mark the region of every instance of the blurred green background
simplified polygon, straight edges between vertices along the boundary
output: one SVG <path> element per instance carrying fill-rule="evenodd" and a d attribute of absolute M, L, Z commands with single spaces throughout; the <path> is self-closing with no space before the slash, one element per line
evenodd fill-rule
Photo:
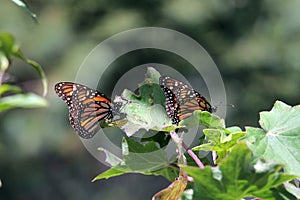
<path fill-rule="evenodd" d="M 15 109 L 0 114 L 0 177 L 3 185 L 0 189 L 0 199 L 65 199 L 76 200 L 89 199 L 93 200 L 106 199 L 150 199 L 153 194 L 169 184 L 164 178 L 132 174 L 91 183 L 93 177 L 108 168 L 100 163 L 89 154 L 69 124 L 66 105 L 54 94 L 53 86 L 57 81 L 74 80 L 78 68 L 86 56 L 98 43 L 115 34 L 133 28 L 151 26 L 170 28 L 184 33 L 199 42 L 209 53 L 217 65 L 222 75 L 227 93 L 227 103 L 235 105 L 234 109 L 229 106 L 226 121 L 227 125 L 258 126 L 259 112 L 271 108 L 275 100 L 281 100 L 291 105 L 299 104 L 300 62 L 300 11 L 299 13 L 300 1 L 294 0 L 286 2 L 275 0 L 256 0 L 200 1 L 196 0 L 184 1 L 167 0 L 163 1 L 153 0 L 136 1 L 130 0 L 117 1 L 101 0 L 90 0 L 82 1 L 36 0 L 26 1 L 38 17 L 39 24 L 35 23 L 25 11 L 8 0 L 0 0 L 0 31 L 12 33 L 26 56 L 40 63 L 46 72 L 49 83 L 49 92 L 47 96 L 49 107 L 41 109 Z M 30 67 L 18 60 L 14 60 L 8 73 L 12 76 L 12 82 L 20 86 L 26 91 L 34 91 L 41 94 L 41 84 L 37 73 Z M 154 56 L 150 53 L 144 53 L 142 58 L 137 51 L 130 59 L 123 59 L 116 64 L 120 70 L 112 72 L 118 77 L 129 67 L 150 62 L 159 62 L 173 57 Z M 167 64 L 178 65 L 175 59 Z M 109 94 L 109 90 L 101 92 Z"/>

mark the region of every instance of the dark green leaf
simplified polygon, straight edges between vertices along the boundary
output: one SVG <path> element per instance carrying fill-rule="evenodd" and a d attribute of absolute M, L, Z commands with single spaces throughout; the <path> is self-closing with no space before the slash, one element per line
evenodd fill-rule
<path fill-rule="evenodd" d="M 130 139 L 127 138 L 123 140 L 122 146 L 128 146 L 128 154 L 124 154 L 124 160 L 127 166 L 134 171 L 149 172 L 157 171 L 157 170 L 168 166 L 169 164 L 166 152 L 162 149 L 159 148 L 155 142 L 149 142 L 145 144 L 141 144 Z"/>

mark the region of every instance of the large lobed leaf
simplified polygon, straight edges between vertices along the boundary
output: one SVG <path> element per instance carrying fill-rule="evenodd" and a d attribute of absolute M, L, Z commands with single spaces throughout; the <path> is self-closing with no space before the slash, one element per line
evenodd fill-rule
<path fill-rule="evenodd" d="M 274 160 L 280 163 L 284 164 L 284 168 L 287 173 L 294 174 L 300 176 L 300 117 L 300 105 L 292 107 L 280 101 L 276 101 L 271 111 L 267 112 L 260 112 L 260 120 L 259 122 L 262 128 L 246 127 L 246 133 L 245 140 L 253 152 L 256 158 L 263 158 L 267 160 Z"/>

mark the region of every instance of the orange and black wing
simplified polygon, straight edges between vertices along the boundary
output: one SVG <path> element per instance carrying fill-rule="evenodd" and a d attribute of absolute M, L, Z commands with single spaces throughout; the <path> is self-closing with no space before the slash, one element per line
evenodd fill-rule
<path fill-rule="evenodd" d="M 160 77 L 160 84 L 165 94 L 166 98 L 166 109 L 168 116 L 172 119 L 173 123 L 178 125 L 179 122 L 184 119 L 192 115 L 193 111 L 198 110 L 212 112 L 212 108 L 209 102 L 202 96 L 196 91 L 188 85 L 183 83 L 183 82 L 177 80 L 166 76 L 162 76 L 164 77 Z M 171 110 L 175 111 L 170 114 L 167 112 Z M 173 99 L 173 101 L 168 103 L 168 99 Z M 171 109 L 171 107 L 175 108 Z M 170 91 L 172 92 L 167 92 Z"/>
<path fill-rule="evenodd" d="M 97 91 L 82 85 L 70 82 L 60 82 L 55 85 L 55 91 L 58 96 L 67 104 L 69 111 L 69 117 L 70 123 L 79 136 L 86 139 L 93 137 L 100 127 L 98 123 L 102 120 L 112 118 L 112 104 L 110 100 L 103 94 Z"/>

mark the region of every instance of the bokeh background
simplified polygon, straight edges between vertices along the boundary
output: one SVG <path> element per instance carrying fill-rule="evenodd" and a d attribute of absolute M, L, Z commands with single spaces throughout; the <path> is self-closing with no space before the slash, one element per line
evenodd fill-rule
<path fill-rule="evenodd" d="M 280 100 L 292 105 L 299 104 L 300 62 L 300 11 L 299 13 L 300 1 L 294 0 L 286 2 L 278 0 L 251 0 L 205 1 L 191 0 L 187 1 L 171 0 L 160 1 L 156 0 L 133 1 L 89 0 L 82 1 L 68 0 L 28 0 L 27 3 L 38 16 L 39 25 L 35 23 L 25 11 L 8 0 L 0 0 L 0 31 L 10 32 L 14 35 L 25 55 L 41 64 L 46 72 L 49 83 L 49 92 L 47 96 L 49 107 L 40 109 L 15 109 L 0 114 L 0 177 L 3 185 L 0 189 L 0 199 L 65 199 L 70 200 L 129 199 L 133 200 L 150 199 L 153 194 L 169 184 L 164 178 L 131 174 L 91 183 L 92 178 L 107 169 L 89 154 L 70 126 L 66 105 L 54 94 L 53 86 L 57 81 L 74 80 L 77 70 L 87 54 L 100 42 L 115 34 L 129 29 L 147 26 L 165 27 L 179 31 L 198 41 L 209 53 L 217 65 L 223 78 L 227 94 L 227 104 L 234 104 L 234 109 L 229 106 L 226 121 L 227 125 L 258 126 L 259 112 L 271 108 L 275 100 Z M 173 55 L 153 51 L 132 53 L 114 63 L 114 77 L 118 78 L 131 67 L 150 62 L 164 63 L 173 67 L 186 64 Z M 41 85 L 38 75 L 32 68 L 17 60 L 13 60 L 9 73 L 13 78 L 13 82 L 27 91 L 34 91 L 41 94 Z M 104 89 L 104 93 L 109 94 L 109 89 Z M 113 86 L 114 80 L 109 83 Z"/>

